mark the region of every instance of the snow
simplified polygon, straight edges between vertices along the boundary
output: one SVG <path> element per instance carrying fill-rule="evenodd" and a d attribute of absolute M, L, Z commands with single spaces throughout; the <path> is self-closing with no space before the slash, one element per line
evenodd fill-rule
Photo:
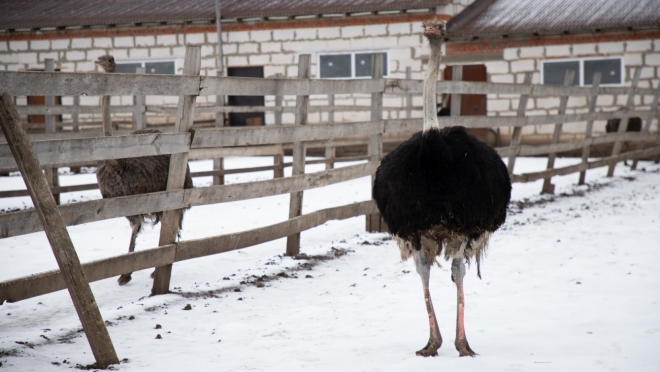
<path fill-rule="evenodd" d="M 444 341 L 437 358 L 423 358 L 414 355 L 428 340 L 428 324 L 420 282 L 412 262 L 401 262 L 395 243 L 385 234 L 364 233 L 364 217 L 331 222 L 302 233 L 301 252 L 314 256 L 347 251 L 342 257 L 325 260 L 296 260 L 283 256 L 285 239 L 233 252 L 176 263 L 173 269 L 172 294 L 150 297 L 150 270 L 136 272 L 128 285 L 119 287 L 115 277 L 90 284 L 120 359 L 129 359 L 114 368 L 124 371 L 248 370 L 289 371 L 404 371 L 408 370 L 513 371 L 658 371 L 660 356 L 654 349 L 660 344 L 660 252 L 660 165 L 641 161 L 637 172 L 618 164 L 614 178 L 605 178 L 606 167 L 588 171 L 588 185 L 576 186 L 578 174 L 553 178 L 557 196 L 538 196 L 543 181 L 513 185 L 513 199 L 506 224 L 492 238 L 479 281 L 473 266 L 466 277 L 466 333 L 471 346 L 480 356 L 460 359 L 454 347 L 456 293 L 447 264 L 431 270 L 431 292 Z M 95 362 L 66 290 L 0 306 L 0 371 L 55 371 Z M 197 207 L 186 212 L 182 239 L 193 239 L 255 228 L 283 221 L 288 217 L 288 195 Z M 42 232 L 0 240 L 0 281 L 58 268 Z M 131 230 L 123 217 L 68 228 L 82 262 L 125 253 Z M 305 192 L 303 213 L 369 199 L 368 177 Z M 272 158 L 227 158 L 228 169 L 272 164 Z M 157 247 L 159 226 L 145 229 L 138 239 L 137 250 Z M 543 170 L 546 158 L 518 158 L 515 173 Z M 271 171 L 228 176 L 229 183 L 271 178 Z M 91 174 L 61 176 L 61 185 L 92 183 L 96 178 Z M 32 206 L 28 198 L 1 199 L 0 210 Z M 67 202 L 101 198 L 97 190 L 62 195 Z M 0 190 L 21 188 L 22 180 L 17 176 L 0 178 Z M 274 276 L 260 287 L 239 282 L 255 278 L 251 276 Z M 190 162 L 193 171 L 211 169 L 211 161 Z M 194 179 L 196 187 L 210 185 L 211 178 Z M 557 166 L 573 164 L 580 159 L 557 159 Z M 306 172 L 319 171 L 323 165 L 308 166 Z M 316 266 L 306 271 L 307 261 Z"/>

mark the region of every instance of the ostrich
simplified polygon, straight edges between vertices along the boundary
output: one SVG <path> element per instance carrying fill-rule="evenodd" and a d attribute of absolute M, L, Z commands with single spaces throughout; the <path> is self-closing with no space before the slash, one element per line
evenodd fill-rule
<path fill-rule="evenodd" d="M 642 127 L 642 123 L 641 118 L 637 117 L 630 117 L 627 122 L 626 132 L 641 132 Z M 614 133 L 618 132 L 621 119 L 618 118 L 608 119 L 605 128 L 607 133 Z M 627 140 L 623 144 L 624 152 L 628 151 L 631 145 Z M 624 165 L 628 166 L 627 160 L 624 160 Z"/>
<path fill-rule="evenodd" d="M 150 156 L 98 161 L 96 175 L 100 190 L 103 198 L 109 198 L 165 191 L 167 186 L 170 159 L 170 155 Z M 142 226 L 146 219 L 150 219 L 154 225 L 158 223 L 162 216 L 162 212 L 155 213 L 127 216 L 132 230 L 128 252 L 134 252 L 137 235 L 141 232 Z M 110 96 L 102 96 L 103 129 L 105 136 L 112 136 L 112 125 L 109 114 Z M 114 73 L 116 66 L 113 56 L 105 55 L 100 57 L 95 62 L 107 73 Z M 184 189 L 193 188 L 189 167 L 186 171 Z M 120 276 L 118 280 L 119 285 L 124 285 L 131 280 L 131 272 Z M 162 132 L 156 130 L 145 129 L 132 132 L 132 134 L 146 134 L 150 133 L 157 134 Z M 183 218 L 179 218 L 178 236 L 180 236 Z"/>
<path fill-rule="evenodd" d="M 464 328 L 464 303 L 463 280 L 465 273 L 465 261 L 476 260 L 478 277 L 480 277 L 480 262 L 490 235 L 504 223 L 511 192 L 511 185 L 507 169 L 498 154 L 490 147 L 467 133 L 463 126 L 439 128 L 436 109 L 436 84 L 441 54 L 440 50 L 445 32 L 444 23 L 436 20 L 424 22 L 424 35 L 430 43 L 430 58 L 424 84 L 424 122 L 423 131 L 415 134 L 384 157 L 377 171 L 373 187 L 373 197 L 399 248 L 403 261 L 412 256 L 423 285 L 423 293 L 429 320 L 430 335 L 427 345 L 415 353 L 424 357 L 436 356 L 442 340 L 429 292 L 430 267 L 436 262 L 436 256 L 444 255 L 446 260 L 452 259 L 451 277 L 457 288 L 457 322 L 455 346 L 461 356 L 476 356 L 475 352 L 469 347 Z"/>

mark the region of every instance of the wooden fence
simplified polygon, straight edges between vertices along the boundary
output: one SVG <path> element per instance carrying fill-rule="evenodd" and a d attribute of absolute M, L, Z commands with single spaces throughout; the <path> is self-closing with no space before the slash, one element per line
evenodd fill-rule
<path fill-rule="evenodd" d="M 409 79 L 385 79 L 375 67 L 372 79 L 336 80 L 314 80 L 304 73 L 309 65 L 309 59 L 301 56 L 298 79 L 260 79 L 200 76 L 188 67 L 189 74 L 176 76 L 166 75 L 41 72 L 0 72 L 0 89 L 13 96 L 24 95 L 64 96 L 73 95 L 180 95 L 176 131 L 172 133 L 44 140 L 32 142 L 41 167 L 47 168 L 100 160 L 166 154 L 172 154 L 171 180 L 180 176 L 186 160 L 197 156 L 222 157 L 237 154 L 272 154 L 286 144 L 293 144 L 293 176 L 241 184 L 219 185 L 184 190 L 174 184 L 163 192 L 61 205 L 59 210 L 66 225 L 77 225 L 111 218 L 286 194 L 291 194 L 290 217 L 287 221 L 248 231 L 193 240 L 175 242 L 172 235 L 174 222 L 164 220 L 159 247 L 83 264 L 88 280 L 93 281 L 151 267 L 166 268 L 179 261 L 240 249 L 288 236 L 287 254 L 298 254 L 298 233 L 332 220 L 368 215 L 367 230 L 382 230 L 373 201 L 366 201 L 301 215 L 300 200 L 304 191 L 374 174 L 382 155 L 382 135 L 417 132 L 422 126 L 422 119 L 411 118 L 383 120 L 381 115 L 383 94 L 421 94 L 423 82 Z M 455 81 L 438 81 L 438 93 L 455 94 L 513 94 L 521 97 L 517 117 L 440 117 L 440 126 L 461 125 L 470 128 L 514 127 L 511 146 L 496 148 L 500 156 L 507 157 L 513 182 L 530 182 L 544 178 L 543 192 L 553 192 L 550 178 L 609 165 L 611 174 L 617 162 L 627 159 L 652 158 L 660 156 L 660 135 L 651 132 L 651 125 L 658 115 L 658 89 L 638 88 L 639 70 L 636 70 L 631 87 L 600 87 L 597 81 L 592 87 L 533 85 L 529 75 L 523 84 L 499 84 Z M 294 95 L 298 97 L 295 109 L 296 124 L 190 130 L 190 122 L 195 109 L 195 97 L 201 95 Z M 304 174 L 305 142 L 336 140 L 352 136 L 369 137 L 369 154 L 366 163 Z M 363 122 L 308 124 L 309 95 L 367 93 L 372 95 L 371 120 Z M 0 282 L 0 303 L 17 301 L 64 289 L 65 285 L 60 272 L 56 270 Z M 0 215 L 0 239 L 43 230 L 36 211 L 27 210 Z M 631 115 L 644 118 L 642 132 L 625 133 L 625 125 L 620 125 L 618 133 L 594 137 L 591 132 L 594 121 L 620 117 L 624 123 Z M 554 125 L 553 143 L 539 146 L 520 145 L 521 128 L 530 125 Z M 527 97 L 562 97 L 558 114 L 545 116 L 525 116 Z M 514 169 L 516 156 L 549 155 L 548 169 L 538 172 L 515 174 Z M 599 95 L 623 95 L 629 95 L 626 111 L 597 112 L 595 103 Z M 588 122 L 583 140 L 559 144 L 563 123 Z M 554 168 L 554 158 L 557 152 L 583 150 L 582 162 L 573 166 Z M 591 106 L 588 113 L 565 114 L 567 97 L 589 97 Z M 589 160 L 590 145 L 613 143 L 613 154 L 596 160 Z M 0 144 L 0 169 L 16 169 L 16 163 L 7 144 Z M 153 293 L 165 293 L 169 287 L 169 273 L 161 271 L 155 280 Z M 636 109 L 633 105 L 635 95 L 653 97 L 649 109 Z M 648 144 L 622 152 L 625 140 Z M 192 57 L 186 60 L 187 67 L 199 62 Z M 67 111 L 61 108 L 49 108 L 51 114 Z M 258 169 L 277 169 L 281 164 Z M 64 192 L 65 188 L 54 187 L 54 191 Z M 451 102 L 461 104 L 457 96 Z"/>

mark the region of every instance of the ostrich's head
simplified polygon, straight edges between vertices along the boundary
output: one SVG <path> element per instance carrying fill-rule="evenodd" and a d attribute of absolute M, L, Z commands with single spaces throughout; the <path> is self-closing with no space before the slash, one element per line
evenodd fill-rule
<path fill-rule="evenodd" d="M 98 65 L 107 73 L 115 72 L 116 66 L 116 64 L 113 56 L 109 55 L 101 55 L 103 56 L 99 56 L 97 61 L 94 63 Z"/>
<path fill-rule="evenodd" d="M 423 22 L 423 27 L 424 29 L 423 34 L 429 41 L 432 45 L 438 43 L 442 41 L 446 33 L 445 22 L 437 20 L 432 20 Z"/>

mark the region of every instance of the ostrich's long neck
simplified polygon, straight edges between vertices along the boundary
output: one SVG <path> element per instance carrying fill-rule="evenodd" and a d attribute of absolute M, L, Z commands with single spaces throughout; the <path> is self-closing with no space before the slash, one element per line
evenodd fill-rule
<path fill-rule="evenodd" d="M 437 98 L 436 91 L 436 87 L 439 70 L 440 61 L 442 56 L 441 49 L 441 41 L 431 41 L 430 44 L 431 48 L 428 66 L 424 82 L 423 100 L 424 122 L 423 132 L 425 132 L 434 128 L 438 129 L 440 128 L 437 116 L 437 107 L 436 102 Z"/>

